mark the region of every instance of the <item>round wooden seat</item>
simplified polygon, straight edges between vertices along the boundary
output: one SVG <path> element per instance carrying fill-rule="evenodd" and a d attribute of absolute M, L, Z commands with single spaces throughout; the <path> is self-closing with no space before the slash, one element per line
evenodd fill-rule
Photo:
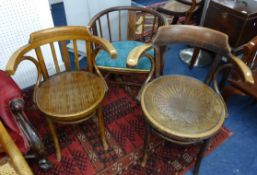
<path fill-rule="evenodd" d="M 104 80 L 97 76 L 91 73 L 83 71 L 73 71 L 69 72 L 64 72 L 56 75 L 41 83 L 39 87 L 36 92 L 36 102 L 38 107 L 43 113 L 52 118 L 59 121 L 75 121 L 80 119 L 94 112 L 97 107 L 104 97 L 105 91 L 105 84 Z"/>
<path fill-rule="evenodd" d="M 192 4 L 192 0 L 177 0 L 180 2 L 190 5 Z M 198 5 L 202 3 L 202 0 L 196 0 L 196 4 Z"/>
<path fill-rule="evenodd" d="M 147 120 L 153 128 L 166 137 L 179 142 L 185 142 L 192 143 L 193 141 L 197 141 L 208 138 L 216 133 L 221 127 L 227 114 L 226 107 L 221 97 L 205 84 L 193 78 L 184 76 L 165 76 L 155 79 L 145 87 L 142 93 L 141 103 L 143 111 Z"/>
<path fill-rule="evenodd" d="M 158 11 L 168 15 L 173 15 L 177 14 L 179 16 L 183 16 L 190 10 L 191 6 L 191 5 L 177 1 L 171 0 L 172 1 L 168 1 L 164 3 L 159 7 L 157 9 Z M 199 6 L 195 6 L 197 7 L 193 10 L 194 13 L 197 9 L 198 11 Z"/>

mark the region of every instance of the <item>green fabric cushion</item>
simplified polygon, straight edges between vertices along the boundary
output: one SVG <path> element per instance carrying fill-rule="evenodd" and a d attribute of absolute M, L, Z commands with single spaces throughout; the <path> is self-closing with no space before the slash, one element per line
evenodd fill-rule
<path fill-rule="evenodd" d="M 114 47 L 117 51 L 117 58 L 115 59 L 111 58 L 107 52 L 103 50 L 99 51 L 99 52 L 96 58 L 96 65 L 99 66 L 105 67 L 122 68 L 126 68 L 126 63 L 127 57 L 129 53 L 132 49 L 136 47 L 144 44 L 144 43 L 136 41 L 117 41 L 112 43 Z M 135 67 L 132 69 L 137 69 L 150 70 L 151 66 L 151 63 L 149 59 L 145 57 L 141 58 L 140 57 L 139 64 Z M 154 55 L 154 49 L 150 49 L 152 50 L 147 51 L 148 54 Z"/>

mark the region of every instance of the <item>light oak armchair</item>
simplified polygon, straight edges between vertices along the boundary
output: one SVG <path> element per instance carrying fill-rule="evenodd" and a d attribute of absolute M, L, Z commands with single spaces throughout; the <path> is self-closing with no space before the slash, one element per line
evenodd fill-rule
<path fill-rule="evenodd" d="M 37 80 L 34 89 L 33 100 L 39 110 L 43 113 L 47 120 L 53 139 L 56 150 L 57 159 L 60 160 L 61 156 L 60 146 L 53 123 L 72 124 L 82 122 L 92 117 L 97 114 L 102 144 L 106 151 L 108 148 L 105 127 L 101 104 L 107 90 L 107 86 L 98 69 L 91 60 L 94 60 L 94 51 L 91 47 L 92 43 L 96 44 L 107 51 L 113 59 L 117 56 L 116 51 L 110 43 L 105 40 L 90 34 L 87 27 L 77 26 L 67 26 L 65 27 L 61 27 L 51 28 L 35 32 L 30 35 L 29 43 L 17 50 L 10 59 L 7 65 L 6 70 L 10 75 L 15 73 L 19 64 L 24 60 L 28 60 L 34 63 L 37 68 Z M 86 54 L 87 67 L 83 71 L 79 63 L 78 41 L 85 43 L 84 50 Z M 44 59 L 52 56 L 55 71 L 51 76 L 44 60 Z M 72 43 L 74 51 L 73 55 L 74 59 L 71 59 L 71 53 L 68 53 L 67 42 Z M 45 55 L 42 51 L 43 46 L 48 46 L 51 51 L 51 55 Z M 58 51 L 56 46 L 59 43 L 62 60 L 58 59 Z M 31 51 L 35 51 L 36 59 L 27 54 Z M 75 70 L 72 70 L 71 61 L 75 61 Z M 60 66 L 64 62 L 64 72 Z"/>

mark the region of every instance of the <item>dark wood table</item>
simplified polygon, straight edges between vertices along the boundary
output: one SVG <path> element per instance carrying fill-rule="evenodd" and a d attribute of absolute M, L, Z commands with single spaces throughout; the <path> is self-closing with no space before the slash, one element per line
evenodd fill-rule
<path fill-rule="evenodd" d="M 238 1 L 228 0 L 212 0 L 209 5 L 206 15 L 204 26 L 212 28 L 223 32 L 229 35 L 229 42 L 232 47 L 236 47 L 240 46 L 244 44 L 257 35 L 257 1 L 253 0 L 242 0 Z"/>

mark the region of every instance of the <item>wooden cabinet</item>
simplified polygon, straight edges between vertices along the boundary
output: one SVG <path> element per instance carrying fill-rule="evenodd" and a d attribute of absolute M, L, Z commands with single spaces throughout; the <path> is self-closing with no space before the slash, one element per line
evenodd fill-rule
<path fill-rule="evenodd" d="M 204 26 L 212 28 L 223 32 L 229 35 L 229 42 L 232 47 L 237 47 L 247 42 L 255 36 L 257 35 L 257 0 L 242 0 L 238 1 L 228 0 L 212 0 L 209 5 L 206 15 Z"/>

